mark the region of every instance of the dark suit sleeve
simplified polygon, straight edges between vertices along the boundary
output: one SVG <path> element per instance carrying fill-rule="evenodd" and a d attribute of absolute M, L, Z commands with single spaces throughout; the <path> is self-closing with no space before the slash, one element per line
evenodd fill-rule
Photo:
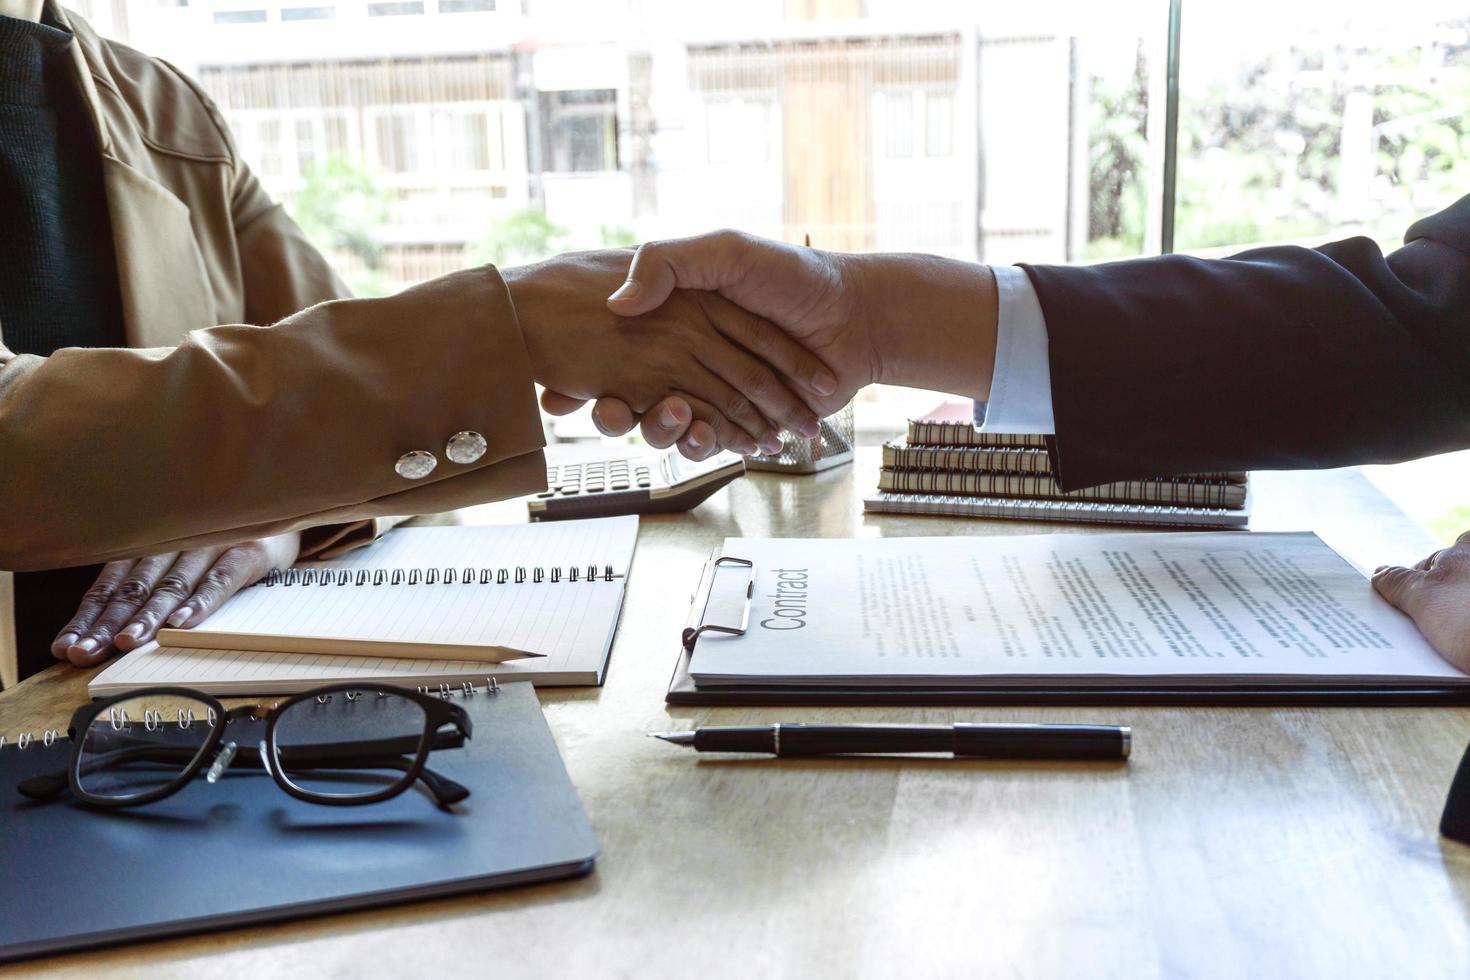
<path fill-rule="evenodd" d="M 1322 468 L 1365 463 L 1387 463 L 1470 447 L 1470 200 L 1469 196 L 1409 228 L 1404 247 L 1385 256 L 1371 240 L 1356 237 L 1317 248 L 1279 247 L 1255 249 L 1221 261 L 1167 256 L 1084 267 L 1026 266 L 1047 323 L 1054 420 L 1053 465 L 1065 490 L 1125 479 L 1219 470 Z"/>

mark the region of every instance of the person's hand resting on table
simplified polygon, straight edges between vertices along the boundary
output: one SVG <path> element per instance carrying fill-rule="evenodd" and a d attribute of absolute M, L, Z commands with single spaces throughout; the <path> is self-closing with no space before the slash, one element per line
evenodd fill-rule
<path fill-rule="evenodd" d="M 873 382 L 933 388 L 978 398 L 986 398 L 993 360 L 996 304 L 994 278 L 988 267 L 918 254 L 846 254 L 784 244 L 733 231 L 721 231 L 686 239 L 644 244 L 638 251 L 623 283 L 608 299 L 609 310 L 631 318 L 659 309 L 678 288 L 711 290 L 777 328 L 821 361 L 831 373 L 784 369 L 789 357 L 771 332 L 751 329 L 737 341 L 784 372 L 820 414 L 829 414 L 844 406 L 861 387 Z M 610 396 L 599 398 L 594 413 L 604 433 L 619 434 L 642 422 L 643 436 L 655 447 L 677 444 L 687 457 L 702 459 L 714 451 L 715 436 L 675 393 L 649 411 Z M 580 404 L 577 394 L 552 386 L 545 400 L 549 410 L 570 410 Z"/>
<path fill-rule="evenodd" d="M 1378 569 L 1372 579 L 1373 586 L 1384 598 L 1412 618 L 1428 642 L 1449 662 L 1460 670 L 1470 673 L 1470 532 L 1463 533 L 1454 545 L 1437 551 L 1411 568 L 1385 566 Z"/>
<path fill-rule="evenodd" d="M 189 628 L 199 624 L 237 592 L 262 578 L 272 570 L 291 566 L 298 556 L 301 534 L 295 532 L 249 541 L 230 547 L 213 547 L 107 563 L 83 598 L 77 612 L 51 645 L 52 656 L 80 667 L 94 666 L 117 651 L 128 652 L 152 640 L 161 627 Z"/>

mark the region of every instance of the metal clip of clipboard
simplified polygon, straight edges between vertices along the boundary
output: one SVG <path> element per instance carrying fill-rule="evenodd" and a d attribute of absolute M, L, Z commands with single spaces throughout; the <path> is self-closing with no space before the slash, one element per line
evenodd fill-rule
<path fill-rule="evenodd" d="M 738 636 L 745 634 L 747 630 L 756 572 L 754 561 L 731 556 L 713 556 L 706 564 L 698 589 L 692 599 L 690 620 L 682 634 L 685 651 L 691 651 L 699 636 L 707 632 L 715 632 Z M 727 622 L 706 621 L 712 599 L 717 595 L 726 596 L 731 594 L 727 585 L 717 594 L 716 587 L 722 569 L 733 567 L 749 569 L 740 594 L 736 593 L 736 601 L 741 604 L 738 625 Z M 720 617 L 726 620 L 734 617 Z"/>

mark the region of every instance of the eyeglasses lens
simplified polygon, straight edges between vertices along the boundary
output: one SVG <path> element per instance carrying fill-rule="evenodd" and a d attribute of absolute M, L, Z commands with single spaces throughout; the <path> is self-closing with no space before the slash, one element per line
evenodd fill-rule
<path fill-rule="evenodd" d="M 117 702 L 93 719 L 84 734 L 78 761 L 77 783 L 84 792 L 98 798 L 121 801 L 141 796 L 173 784 L 196 759 L 212 734 L 212 726 L 220 722 L 208 704 L 190 698 L 145 696 Z"/>
<path fill-rule="evenodd" d="M 275 764 L 280 772 L 294 787 L 315 796 L 342 800 L 375 795 L 403 783 L 423 744 L 427 722 L 424 708 L 415 701 L 396 694 L 368 689 L 358 692 L 337 692 L 292 703 L 281 710 L 274 731 Z"/>

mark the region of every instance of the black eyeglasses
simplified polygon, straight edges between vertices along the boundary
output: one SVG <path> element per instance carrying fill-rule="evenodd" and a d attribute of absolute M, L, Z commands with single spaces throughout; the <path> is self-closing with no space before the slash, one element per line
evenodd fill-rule
<path fill-rule="evenodd" d="M 470 796 L 469 789 L 425 767 L 430 751 L 460 747 L 471 737 L 472 723 L 462 706 L 424 693 L 390 686 L 345 684 L 325 687 L 294 696 L 266 710 L 256 705 L 227 709 L 210 695 L 182 687 L 152 687 L 80 707 L 68 726 L 73 748 L 69 769 L 24 780 L 17 788 L 31 799 L 49 799 L 68 789 L 82 802 L 99 807 L 128 807 L 151 803 L 177 792 L 204 769 L 207 781 L 216 782 L 230 766 L 264 769 L 284 792 L 306 802 L 331 805 L 364 805 L 391 799 L 421 779 L 440 807 L 447 807 Z M 264 731 L 249 728 L 264 723 Z"/>

